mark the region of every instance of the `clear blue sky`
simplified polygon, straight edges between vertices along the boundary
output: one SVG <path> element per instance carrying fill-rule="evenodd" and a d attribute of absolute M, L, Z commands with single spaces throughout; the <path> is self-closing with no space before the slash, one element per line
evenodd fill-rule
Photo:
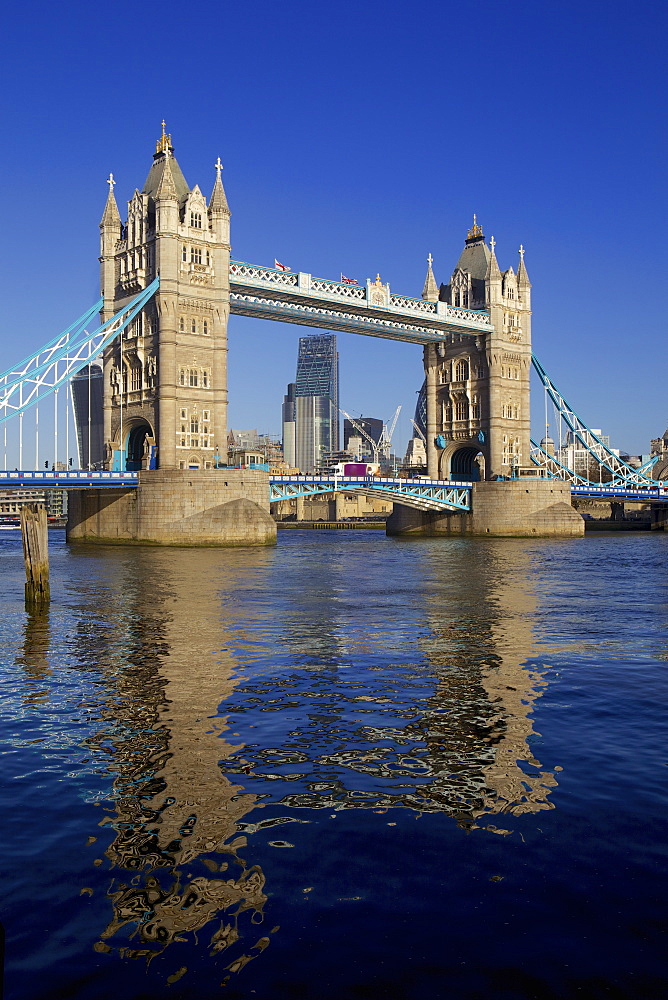
<path fill-rule="evenodd" d="M 564 394 L 590 425 L 604 428 L 618 447 L 641 453 L 668 424 L 666 397 L 666 144 L 665 121 L 667 5 L 660 2 L 495 0 L 332 3 L 294 2 L 132 4 L 119 0 L 111 4 L 15 3 L 5 10 L 0 46 L 3 83 L 1 197 L 5 236 L 1 244 L 0 368 L 4 369 L 50 338 L 98 297 L 98 224 L 108 189 L 104 180 L 113 170 L 120 207 L 143 184 L 164 116 L 187 181 L 210 193 L 219 154 L 232 215 L 233 257 L 258 263 L 279 261 L 322 277 L 374 277 L 378 270 L 397 292 L 420 295 L 428 251 L 434 255 L 437 280 L 448 280 L 475 211 L 488 239 L 494 235 L 501 267 L 516 266 L 518 245 L 524 243 L 534 302 L 534 349 Z M 230 424 L 279 433 L 281 396 L 294 376 L 299 327 L 233 317 L 230 322 Z M 340 335 L 341 403 L 348 411 L 387 418 L 403 403 L 399 440 L 405 440 L 422 374 L 420 348 L 368 338 Z"/>

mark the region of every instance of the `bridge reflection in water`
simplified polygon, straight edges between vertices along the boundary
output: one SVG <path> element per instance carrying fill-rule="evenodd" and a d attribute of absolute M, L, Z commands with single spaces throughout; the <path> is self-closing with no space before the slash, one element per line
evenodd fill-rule
<path fill-rule="evenodd" d="M 191 963 L 214 963 L 222 983 L 263 952 L 288 901 L 278 897 L 264 927 L 267 898 L 264 870 L 254 860 L 263 838 L 285 834 L 287 823 L 304 823 L 302 841 L 319 835 L 309 810 L 368 810 L 382 815 L 395 808 L 449 816 L 461 827 L 508 834 L 515 815 L 549 809 L 556 768 L 544 770 L 532 752 L 532 708 L 546 685 L 539 672 L 523 665 L 536 652 L 533 625 L 537 605 L 530 586 L 538 551 L 523 541 L 393 543 L 366 532 L 335 540 L 318 535 L 296 545 L 291 537 L 274 550 L 70 549 L 69 599 L 77 625 L 68 647 L 88 693 L 81 700 L 97 721 L 85 742 L 101 792 L 113 807 L 89 835 L 89 845 L 113 835 L 91 869 L 81 869 L 82 907 L 105 871 L 108 875 L 108 915 L 80 945 L 83 953 L 150 962 L 163 954 L 170 982 L 197 974 Z M 26 699 L 34 709 L 48 696 L 48 681 L 56 668 L 50 659 L 49 618 L 29 617 L 19 662 L 28 680 Z M 292 879 L 300 881 L 300 857 L 295 851 Z M 327 878 L 325 872 L 308 871 L 309 881 Z M 274 846 L 294 846 L 281 838 Z"/>

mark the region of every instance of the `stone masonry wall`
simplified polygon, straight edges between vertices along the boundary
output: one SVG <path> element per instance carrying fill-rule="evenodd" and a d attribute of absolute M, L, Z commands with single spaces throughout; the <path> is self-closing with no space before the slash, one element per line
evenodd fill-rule
<path fill-rule="evenodd" d="M 552 481 L 516 481 L 476 482 L 473 490 L 471 514 L 442 514 L 425 512 L 397 504 L 387 523 L 387 532 L 392 535 L 409 534 L 436 535 L 469 535 L 555 537 L 578 537 L 584 535 L 584 520 L 570 505 L 570 486 Z"/>
<path fill-rule="evenodd" d="M 255 470 L 220 469 L 216 470 L 159 470 L 139 473 L 139 487 L 129 490 L 91 490 L 71 491 L 67 534 L 68 540 L 120 544 L 149 544 L 191 546 L 222 546 L 275 544 L 276 526 L 269 513 L 269 486 L 267 473 Z"/>

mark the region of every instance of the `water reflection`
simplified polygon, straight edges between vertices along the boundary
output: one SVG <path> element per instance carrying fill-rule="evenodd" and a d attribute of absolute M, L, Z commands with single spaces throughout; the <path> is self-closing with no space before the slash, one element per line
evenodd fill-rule
<path fill-rule="evenodd" d="M 546 683 L 540 673 L 525 664 L 535 651 L 533 624 L 537 610 L 532 581 L 537 554 L 530 544 L 447 540 L 403 549 L 397 557 L 397 579 L 392 579 L 386 551 L 376 566 L 372 547 L 355 566 L 354 586 L 346 586 L 340 555 L 302 567 L 299 586 L 311 595 L 307 600 L 286 590 L 282 627 L 264 633 L 265 659 L 256 654 L 258 679 L 236 690 L 230 712 L 248 739 L 243 755 L 228 763 L 227 773 L 250 773 L 261 783 L 271 781 L 271 798 L 296 808 L 372 808 L 380 811 L 400 805 L 420 812 L 444 812 L 468 828 L 487 815 L 532 813 L 552 807 L 549 796 L 556 783 L 554 771 L 543 770 L 532 749 L 539 736 L 533 729 L 532 710 Z M 259 713 L 275 712 L 270 728 L 283 738 L 272 747 L 254 741 L 255 719 Z M 487 824 L 496 833 L 509 831 Z"/>
<path fill-rule="evenodd" d="M 17 659 L 17 665 L 23 669 L 26 680 L 22 701 L 25 707 L 36 707 L 49 701 L 48 679 L 51 673 L 49 659 L 50 639 L 50 620 L 48 608 L 26 612 L 22 650 Z"/>
<path fill-rule="evenodd" d="M 111 825 L 116 833 L 105 853 L 114 876 L 108 895 L 114 912 L 94 948 L 100 952 L 115 951 L 125 957 L 152 959 L 175 942 L 196 941 L 199 930 L 207 925 L 209 954 L 214 956 L 241 941 L 226 968 L 235 972 L 267 947 L 267 935 L 247 940 L 253 925 L 261 923 L 265 897 L 263 871 L 240 856 L 246 842 L 235 826 L 255 804 L 255 798 L 222 775 L 219 760 L 236 749 L 220 737 L 225 727 L 217 706 L 231 692 L 236 661 L 225 648 L 226 638 L 221 629 L 218 591 L 243 577 L 246 568 L 238 557 L 205 551 L 157 553 L 149 549 L 123 553 L 108 550 L 104 553 L 106 576 L 73 645 L 78 659 L 104 674 L 106 695 L 101 714 L 103 725 L 85 743 L 105 759 L 113 780 L 114 812 L 99 825 Z M 99 618 L 95 639 L 91 642 L 90 617 Z M 238 955 L 244 937 L 251 948 Z"/>

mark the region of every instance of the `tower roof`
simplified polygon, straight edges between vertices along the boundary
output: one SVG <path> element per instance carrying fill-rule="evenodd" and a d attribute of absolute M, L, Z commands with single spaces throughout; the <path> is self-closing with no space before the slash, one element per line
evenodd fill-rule
<path fill-rule="evenodd" d="M 109 225 L 116 226 L 121 226 L 121 219 L 120 215 L 113 191 L 113 188 L 116 182 L 114 181 L 113 174 L 110 173 L 107 183 L 109 184 L 109 190 L 108 195 L 100 225 L 105 226 Z"/>
<path fill-rule="evenodd" d="M 486 276 L 490 254 L 489 248 L 485 245 L 483 230 L 477 223 L 476 217 L 474 214 L 472 227 L 468 232 L 464 248 L 457 263 L 456 268 L 470 273 L 472 279 L 479 279 L 484 280 Z"/>
<path fill-rule="evenodd" d="M 520 245 L 519 253 L 520 255 L 520 261 L 517 273 L 518 283 L 525 286 L 531 286 L 526 268 L 524 262 L 524 249 L 523 245 Z"/>
<path fill-rule="evenodd" d="M 489 280 L 502 278 L 495 252 L 495 242 L 494 237 L 492 237 L 488 257 L 488 264 L 486 274 L 486 279 Z"/>
<path fill-rule="evenodd" d="M 219 156 L 215 165 L 217 174 L 209 204 L 210 211 L 215 212 L 220 212 L 229 213 L 229 209 L 222 181 L 221 173 L 222 169 L 222 164 Z"/>
<path fill-rule="evenodd" d="M 156 143 L 156 151 L 153 158 L 153 163 L 148 175 L 142 192 L 154 200 L 163 183 L 163 179 L 166 169 L 169 171 L 179 202 L 184 202 L 190 192 L 188 184 L 175 157 L 171 140 L 171 135 L 167 135 L 165 131 L 165 121 L 162 125 L 162 136 Z M 169 187 L 169 178 L 165 178 L 165 184 Z M 163 188 L 162 194 L 167 193 Z"/>
<path fill-rule="evenodd" d="M 431 301 L 437 301 L 439 296 L 439 289 L 434 276 L 432 265 L 433 259 L 431 253 L 427 257 L 428 263 L 428 269 L 422 293 L 422 298 Z"/>

